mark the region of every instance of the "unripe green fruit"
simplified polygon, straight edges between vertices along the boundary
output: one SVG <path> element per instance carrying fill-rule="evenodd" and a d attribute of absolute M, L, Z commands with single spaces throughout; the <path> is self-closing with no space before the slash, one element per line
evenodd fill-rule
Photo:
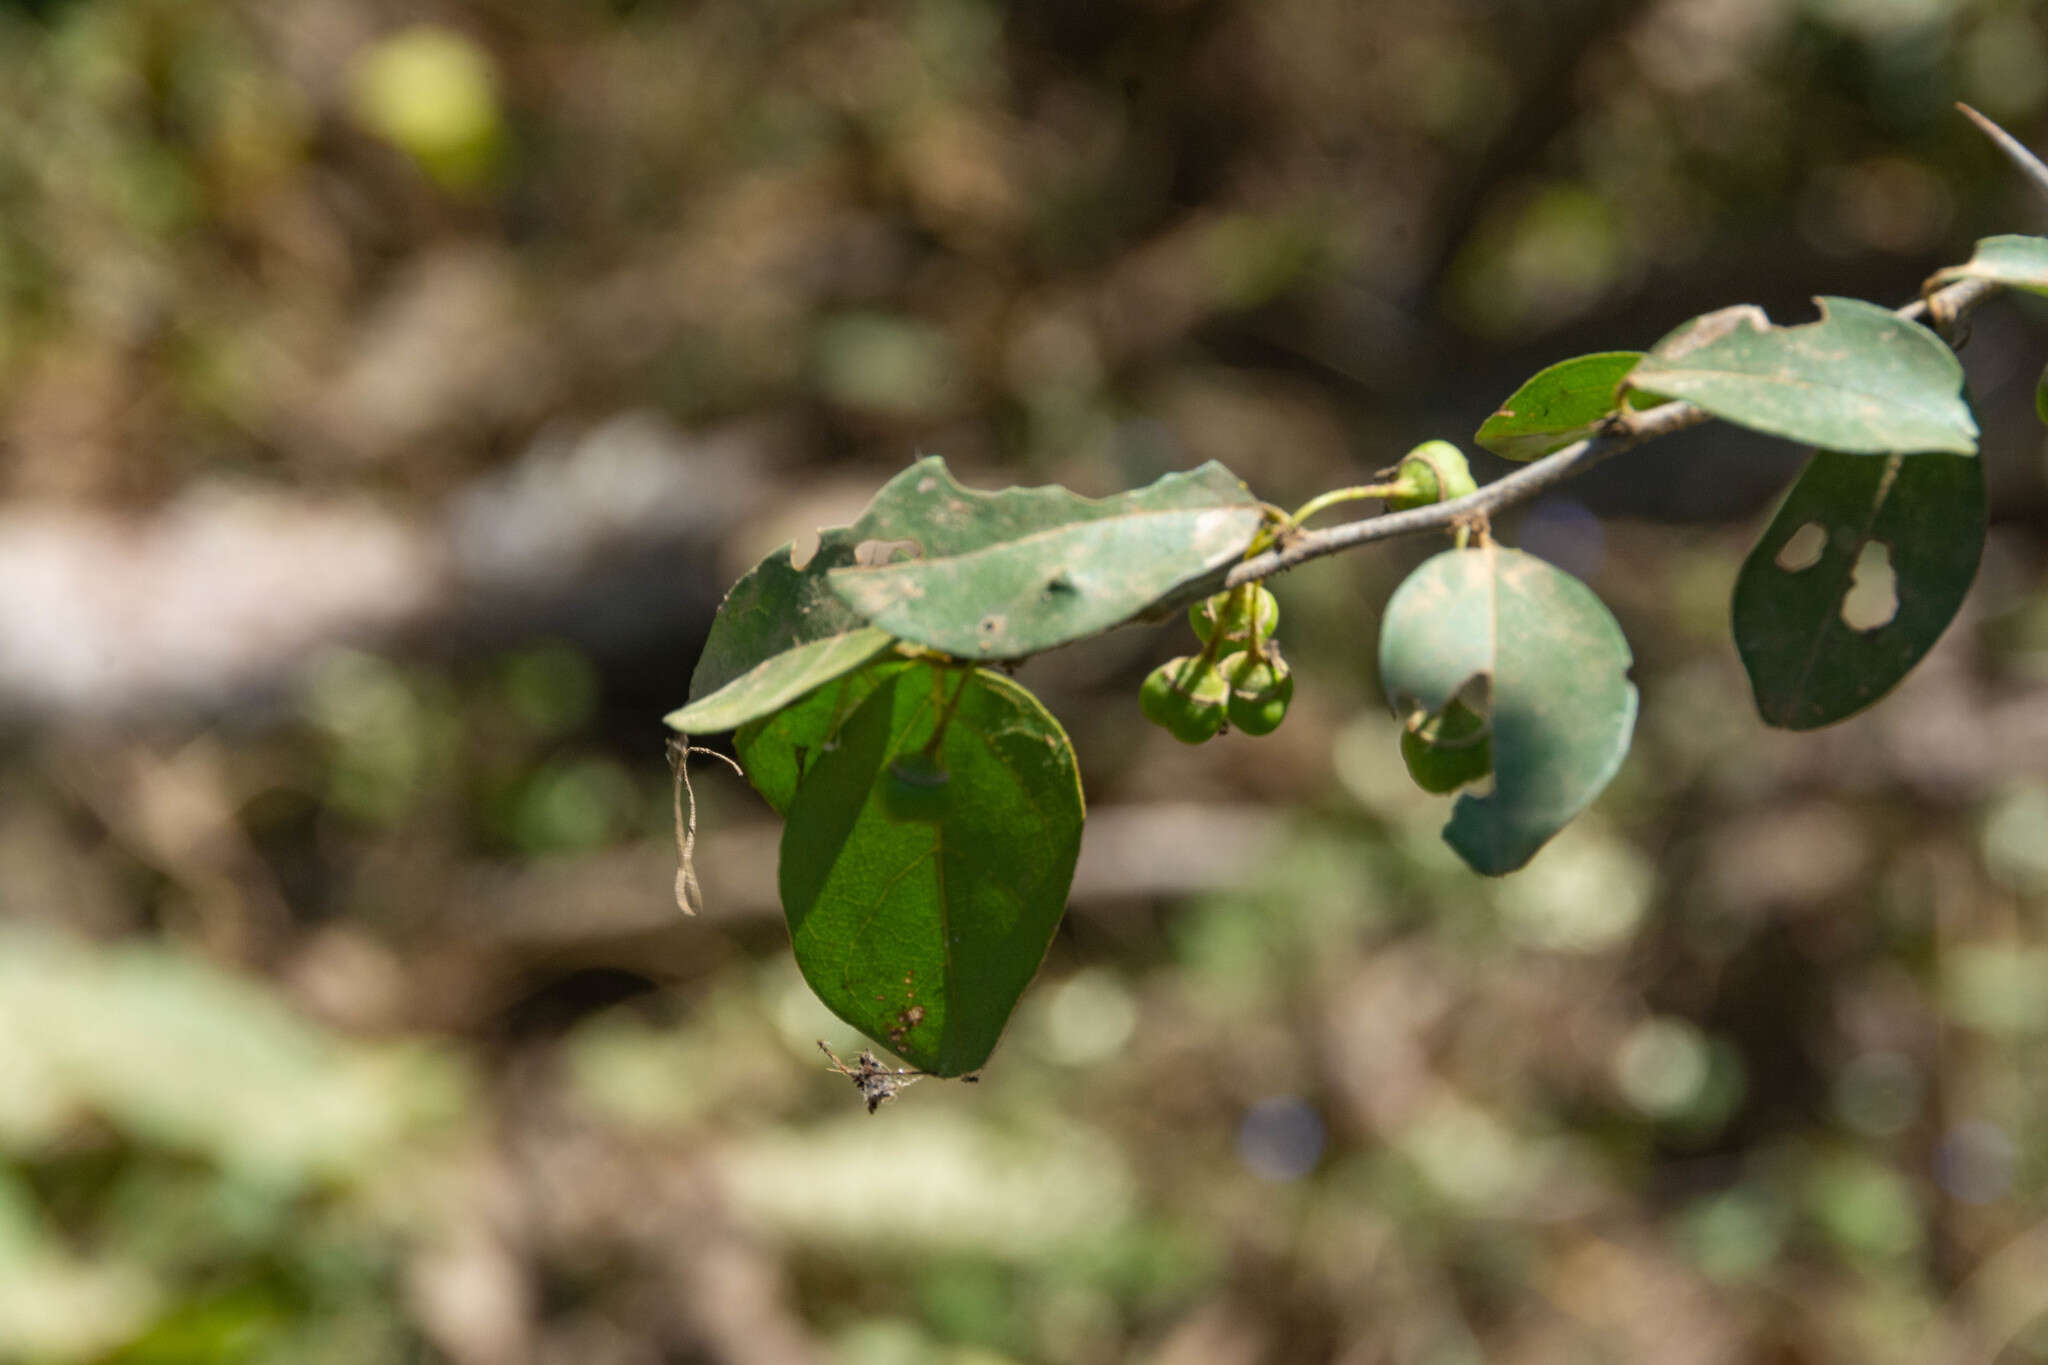
<path fill-rule="evenodd" d="M 1461 450 L 1449 442 L 1434 440 L 1420 444 L 1403 457 L 1396 471 L 1396 490 L 1385 499 L 1388 510 L 1403 511 L 1465 496 L 1478 490 Z"/>
<path fill-rule="evenodd" d="M 1426 718 L 1421 725 L 1403 730 L 1400 742 L 1402 756 L 1413 779 L 1420 788 L 1434 794 L 1444 794 L 1486 777 L 1492 770 L 1491 730 L 1487 719 L 1455 699 L 1440 714 Z"/>
<path fill-rule="evenodd" d="M 1226 710 L 1229 724 L 1247 734 L 1257 736 L 1271 733 L 1283 720 L 1290 704 L 1294 686 L 1290 667 L 1274 652 L 1262 659 L 1255 659 L 1246 651 L 1224 657 L 1217 669 L 1231 688 Z"/>
<path fill-rule="evenodd" d="M 1162 727 L 1167 727 L 1180 702 L 1174 683 L 1182 669 L 1192 661 L 1185 656 L 1164 662 L 1148 674 L 1141 685 L 1140 694 L 1141 710 L 1148 720 Z"/>
<path fill-rule="evenodd" d="M 1181 657 L 1170 661 L 1154 670 L 1140 687 L 1141 708 L 1146 716 L 1184 742 L 1196 745 L 1214 736 L 1224 724 L 1229 687 L 1212 665 L 1194 673 L 1195 658 Z"/>
<path fill-rule="evenodd" d="M 889 764 L 883 792 L 883 808 L 891 818 L 901 821 L 933 823 L 945 818 L 950 802 L 950 774 L 933 754 L 917 751 L 898 755 Z"/>
<path fill-rule="evenodd" d="M 1237 591 L 1222 593 L 1194 604 L 1190 609 L 1190 623 L 1196 634 L 1207 644 L 1221 630 L 1225 641 L 1249 640 L 1254 624 L 1260 639 L 1270 638 L 1277 628 L 1279 613 L 1277 600 L 1264 586 L 1254 586 L 1248 594 L 1249 610 Z"/>

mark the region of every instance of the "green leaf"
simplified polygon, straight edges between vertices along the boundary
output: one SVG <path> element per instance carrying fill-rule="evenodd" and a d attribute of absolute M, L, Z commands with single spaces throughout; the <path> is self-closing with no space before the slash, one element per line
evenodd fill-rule
<path fill-rule="evenodd" d="M 779 815 L 785 815 L 805 771 L 874 688 L 892 674 L 911 666 L 907 662 L 882 662 L 841 676 L 771 715 L 754 718 L 737 728 L 733 745 L 749 781 Z"/>
<path fill-rule="evenodd" d="M 1820 298 L 1821 320 L 1792 327 L 1774 328 L 1760 308 L 1743 304 L 1694 318 L 1658 342 L 1627 380 L 1631 388 L 1663 397 L 1684 399 L 1731 423 L 1821 448 L 1859 454 L 1931 451 L 1972 454 L 1976 448 L 1977 427 L 1961 394 L 1962 371 L 1955 357 L 1934 333 L 1870 303 L 1844 298 Z"/>
<path fill-rule="evenodd" d="M 1974 458 L 1939 454 L 1898 455 L 1882 462 L 1818 451 L 1742 566 L 1735 585 L 1733 611 L 1735 638 L 1764 721 L 1799 731 L 1833 723 L 1865 707 L 1895 685 L 1931 647 L 1954 616 L 1977 571 L 1987 527 L 1982 464 Z M 1892 611 L 1885 620 L 1887 570 Z"/>
<path fill-rule="evenodd" d="M 964 489 L 938 462 L 926 461 L 930 475 L 911 484 L 899 479 L 886 491 L 891 515 L 918 524 L 919 558 L 893 564 L 833 569 L 830 585 L 855 612 L 893 635 L 960 658 L 991 660 L 1022 657 L 1117 626 L 1240 556 L 1261 524 L 1262 507 L 1222 465 L 1212 462 L 1115 497 L 1090 500 L 1058 486 L 986 492 Z"/>
<path fill-rule="evenodd" d="M 780 887 L 798 964 L 811 987 L 836 1014 L 921 1069 L 940 1075 L 963 1075 L 984 1063 L 1045 952 L 1064 910 L 1079 848 L 1084 806 L 1072 750 L 1062 729 L 1026 690 L 1000 675 L 919 664 L 887 673 L 806 773 L 788 809 L 780 862 Z M 895 819 L 887 810 L 891 760 L 921 751 L 956 688 L 958 697 L 936 756 L 948 775 L 949 799 L 936 819 Z"/>
<path fill-rule="evenodd" d="M 1925 289 L 1930 290 L 1964 279 L 1987 279 L 2009 287 L 2039 294 L 2048 294 L 2048 238 L 2020 235 L 1999 235 L 1978 240 L 1969 262 L 1940 270 L 1926 281 Z"/>
<path fill-rule="evenodd" d="M 1622 407 L 1621 385 L 1642 358 L 1642 352 L 1621 351 L 1585 355 L 1549 366 L 1520 386 L 1479 429 L 1474 439 L 1480 446 L 1506 459 L 1526 462 L 1592 435 L 1604 420 Z"/>
<path fill-rule="evenodd" d="M 793 543 L 771 552 L 733 586 L 719 610 L 691 681 L 690 704 L 664 717 L 667 725 L 685 733 L 712 734 L 772 713 L 813 689 L 866 663 L 890 643 L 889 633 L 872 627 L 833 592 L 827 581 L 832 570 L 858 563 L 863 546 L 917 542 L 927 532 L 934 509 L 930 491 L 951 483 L 942 459 L 927 456 L 887 481 L 854 524 L 821 531 L 817 551 L 800 567 L 792 560 Z"/>
<path fill-rule="evenodd" d="M 669 714 L 663 720 L 671 728 L 686 734 L 717 734 L 782 708 L 791 701 L 868 662 L 893 643 L 887 632 L 873 627 L 859 627 L 851 631 L 801 643 L 771 657 L 707 697 Z"/>
<path fill-rule="evenodd" d="M 1460 795 L 1444 834 L 1446 841 L 1476 872 L 1498 876 L 1519 868 L 1602 791 L 1629 749 L 1638 694 L 1626 677 L 1631 652 L 1611 614 L 1585 584 L 1531 555 L 1499 546 L 1443 552 L 1422 564 L 1395 592 L 1383 616 L 1379 658 L 1383 688 L 1398 714 L 1443 713 L 1453 698 L 1483 690 L 1491 729 L 1494 787 L 1488 795 Z"/>

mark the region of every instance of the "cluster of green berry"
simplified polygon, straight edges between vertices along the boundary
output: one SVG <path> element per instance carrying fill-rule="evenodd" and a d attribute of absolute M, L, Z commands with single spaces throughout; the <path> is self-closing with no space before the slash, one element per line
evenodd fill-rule
<path fill-rule="evenodd" d="M 1283 720 L 1293 695 L 1293 675 L 1271 639 L 1278 622 L 1278 602 L 1262 585 L 1246 584 L 1193 605 L 1190 622 L 1205 648 L 1198 654 L 1171 659 L 1148 675 L 1140 689 L 1141 706 L 1146 717 L 1188 744 L 1202 743 L 1230 726 L 1252 735 L 1270 734 Z M 1316 498 L 1290 516 L 1279 516 L 1271 536 L 1283 536 L 1326 507 L 1363 498 L 1381 498 L 1390 511 L 1401 511 L 1462 497 L 1477 490 L 1463 454 L 1447 441 L 1429 441 L 1416 447 L 1393 469 L 1381 473 L 1393 481 L 1343 489 Z M 1441 769 L 1441 781 L 1464 772 L 1443 791 L 1490 771 L 1490 745 L 1485 750 L 1449 712 L 1424 727 L 1411 726 L 1404 740 L 1404 752 L 1414 751 L 1410 766 L 1424 786 L 1422 771 Z M 1465 710 L 1484 739 L 1487 722 L 1475 712 Z M 1470 771 L 1475 757 L 1484 765 L 1477 775 Z M 1262 538 L 1253 549 L 1272 543 Z"/>
<path fill-rule="evenodd" d="M 1250 735 L 1265 735 L 1276 729 L 1284 718 L 1294 691 L 1293 675 L 1271 639 L 1280 612 L 1274 596 L 1261 585 L 1248 584 L 1197 603 L 1190 610 L 1190 623 L 1205 645 L 1200 654 L 1172 659 L 1155 669 L 1142 684 L 1140 697 L 1143 714 L 1184 742 L 1197 745 L 1217 735 L 1227 724 Z"/>

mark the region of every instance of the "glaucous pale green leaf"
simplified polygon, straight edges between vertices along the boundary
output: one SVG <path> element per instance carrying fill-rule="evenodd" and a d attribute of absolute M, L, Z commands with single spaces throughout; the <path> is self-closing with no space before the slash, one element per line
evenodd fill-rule
<path fill-rule="evenodd" d="M 1612 616 L 1586 585 L 1532 555 L 1498 546 L 1444 552 L 1425 562 L 1396 590 L 1383 615 L 1379 655 L 1382 684 L 1398 714 L 1441 713 L 1454 698 L 1483 692 L 1490 725 L 1494 781 L 1490 794 L 1461 794 L 1443 836 L 1475 872 L 1498 876 L 1519 868 L 1602 791 L 1629 749 L 1638 695 L 1627 676 L 1632 654 Z"/>
<path fill-rule="evenodd" d="M 1631 373 L 1627 385 L 1644 393 L 1690 401 L 1717 417 L 1765 433 L 1827 449 L 1859 454 L 1930 451 L 1971 454 L 1976 450 L 1977 427 L 1961 394 L 1962 370 L 1951 350 L 1932 332 L 1872 304 L 1853 299 L 1820 298 L 1821 320 L 1796 326 L 1774 327 L 1760 308 L 1743 304 L 1694 318 L 1659 341 Z"/>
<path fill-rule="evenodd" d="M 1642 358 L 1642 352 L 1622 351 L 1587 355 L 1550 365 L 1519 387 L 1480 427 L 1474 438 L 1478 445 L 1506 459 L 1521 461 L 1535 459 L 1595 433 L 1602 421 L 1622 407 L 1621 385 Z"/>
<path fill-rule="evenodd" d="M 786 814 L 802 776 L 861 703 L 887 676 L 911 666 L 901 661 L 883 661 L 842 676 L 768 716 L 757 717 L 738 727 L 733 745 L 749 781 L 778 814 Z"/>
<path fill-rule="evenodd" d="M 1062 729 L 1028 692 L 1001 675 L 917 665 L 888 673 L 839 730 L 835 744 L 812 762 L 788 809 L 780 860 L 780 887 L 797 961 L 809 985 L 834 1012 L 920 1069 L 947 1076 L 970 1072 L 986 1060 L 1062 917 L 1079 848 L 1084 806 L 1072 750 Z M 939 801 L 922 792 L 925 818 L 903 819 L 891 815 L 892 761 L 923 750 L 945 705 L 960 690 L 936 756 L 948 779 Z"/>
<path fill-rule="evenodd" d="M 928 475 L 914 481 L 896 480 L 876 499 L 875 508 L 917 525 L 918 557 L 889 564 L 833 569 L 830 584 L 855 612 L 892 635 L 965 659 L 1014 659 L 1109 629 L 1154 606 L 1181 587 L 1231 562 L 1243 552 L 1261 523 L 1262 509 L 1234 476 L 1216 462 L 1164 477 L 1144 488 L 1104 499 L 1086 498 L 1058 486 L 985 492 L 965 489 L 937 461 L 925 461 Z"/>
<path fill-rule="evenodd" d="M 2009 287 L 2039 294 L 2048 294 L 2048 238 L 2022 235 L 1999 235 L 1978 240 L 1969 262 L 1937 271 L 1927 282 L 1926 288 L 1930 290 L 1964 279 L 1987 279 Z"/>
<path fill-rule="evenodd" d="M 1738 574 L 1733 601 L 1734 636 L 1764 721 L 1795 730 L 1817 728 L 1851 715 L 1887 692 L 1921 659 L 1953 618 L 1976 573 L 1987 528 L 1982 464 L 1973 457 L 1921 453 L 1876 461 L 1818 451 L 1795 484 Z"/>

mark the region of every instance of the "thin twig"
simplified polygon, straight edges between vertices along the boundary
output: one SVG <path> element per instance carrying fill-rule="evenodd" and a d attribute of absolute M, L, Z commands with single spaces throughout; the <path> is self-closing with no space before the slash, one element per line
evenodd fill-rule
<path fill-rule="evenodd" d="M 1401 512 L 1380 515 L 1290 537 L 1286 544 L 1237 564 L 1221 582 L 1225 590 L 1288 570 L 1302 563 L 1380 540 L 1450 528 L 1530 499 L 1605 460 L 1652 439 L 1703 423 L 1711 415 L 1690 403 L 1672 402 L 1644 410 L 1625 409 L 1611 417 L 1602 431 L 1560 449 L 1461 498 Z M 1895 310 L 1898 316 L 1912 320 L 1924 314 L 1948 328 L 2003 286 L 1974 278 L 1953 284 Z"/>
<path fill-rule="evenodd" d="M 1993 121 L 1967 104 L 1959 103 L 1955 107 L 1982 130 L 2036 189 L 2048 196 L 2048 168 L 2034 152 Z"/>

